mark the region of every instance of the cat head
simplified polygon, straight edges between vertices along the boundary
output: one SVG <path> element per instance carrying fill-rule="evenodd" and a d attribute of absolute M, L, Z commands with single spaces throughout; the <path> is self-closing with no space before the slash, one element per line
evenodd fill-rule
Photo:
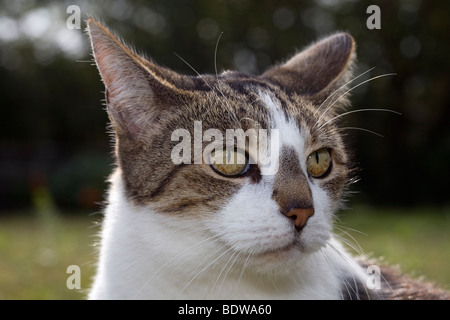
<path fill-rule="evenodd" d="M 350 79 L 355 57 L 355 44 L 352 37 L 345 33 L 337 33 L 309 46 L 285 62 L 256 76 L 230 71 L 215 75 L 182 75 L 138 55 L 127 47 L 107 29 L 96 21 L 89 19 L 88 26 L 94 56 L 106 89 L 107 110 L 115 136 L 115 151 L 127 201 L 154 214 L 189 226 L 196 225 L 212 234 L 215 241 L 245 256 L 250 254 L 263 270 L 268 260 L 298 259 L 304 255 L 318 250 L 326 244 L 331 234 L 333 215 L 342 203 L 342 196 L 350 180 L 351 164 L 334 118 L 348 102 L 346 96 L 336 100 L 342 93 Z"/>

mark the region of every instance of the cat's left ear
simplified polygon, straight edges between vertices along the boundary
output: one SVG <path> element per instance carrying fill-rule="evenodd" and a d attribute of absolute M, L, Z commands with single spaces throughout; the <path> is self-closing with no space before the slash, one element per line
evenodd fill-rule
<path fill-rule="evenodd" d="M 266 71 L 261 77 L 273 82 L 279 85 L 288 92 L 310 97 L 316 103 L 320 103 L 336 90 L 343 86 L 351 79 L 353 66 L 355 58 L 355 42 L 351 35 L 347 33 L 337 33 L 326 38 L 308 47 L 294 56 L 282 65 L 274 67 Z"/>

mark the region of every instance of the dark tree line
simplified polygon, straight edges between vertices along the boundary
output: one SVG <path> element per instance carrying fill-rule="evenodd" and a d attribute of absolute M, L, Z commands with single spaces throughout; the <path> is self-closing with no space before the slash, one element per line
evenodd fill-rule
<path fill-rule="evenodd" d="M 379 1 L 381 16 L 381 29 L 368 30 L 366 23 L 368 16 L 366 9 L 372 3 L 365 1 L 262 1 L 254 0 L 232 1 L 196 1 L 178 0 L 136 1 L 118 0 L 114 1 L 73 1 L 69 4 L 79 5 L 83 19 L 89 16 L 97 16 L 136 48 L 159 63 L 186 74 L 196 73 L 182 59 L 202 73 L 234 69 L 256 74 L 281 61 L 318 37 L 340 30 L 349 31 L 356 39 L 358 58 L 357 75 L 375 66 L 372 71 L 357 81 L 355 85 L 375 76 L 392 73 L 396 76 L 384 76 L 360 86 L 353 91 L 351 110 L 379 108 L 394 110 L 402 115 L 380 112 L 359 112 L 342 117 L 342 125 L 361 168 L 360 181 L 355 187 L 355 200 L 378 205 L 449 205 L 448 185 L 450 156 L 449 58 L 450 3 L 443 1 Z M 88 38 L 81 30 L 67 30 L 66 24 L 68 3 L 57 1 L 28 2 L 4 1 L 0 3 L 0 211 L 30 207 L 41 189 L 48 190 L 57 205 L 71 209 L 81 208 L 94 209 L 102 199 L 105 182 L 113 164 L 109 136 L 106 132 L 107 118 L 103 103 L 103 86 L 90 58 Z M 354 127 L 376 132 L 384 137 L 359 130 Z"/>

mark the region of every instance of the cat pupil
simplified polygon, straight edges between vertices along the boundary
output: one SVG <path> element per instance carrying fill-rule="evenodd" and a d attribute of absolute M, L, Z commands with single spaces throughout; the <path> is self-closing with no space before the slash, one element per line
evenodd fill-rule
<path fill-rule="evenodd" d="M 231 153 L 228 149 L 226 156 L 226 163 L 230 163 L 231 155 Z"/>

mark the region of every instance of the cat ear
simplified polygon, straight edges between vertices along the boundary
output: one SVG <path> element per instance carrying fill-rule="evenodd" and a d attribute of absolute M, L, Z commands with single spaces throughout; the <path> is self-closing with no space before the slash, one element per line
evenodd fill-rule
<path fill-rule="evenodd" d="M 189 80 L 168 69 L 156 65 L 139 56 L 127 47 L 105 27 L 93 19 L 88 19 L 87 24 L 88 32 L 90 36 L 93 53 L 96 63 L 106 88 L 107 111 L 114 128 L 119 135 L 125 135 L 130 138 L 140 138 L 142 134 L 157 130 L 161 125 L 160 120 L 163 113 L 170 111 L 170 106 L 176 104 L 175 100 L 180 101 L 180 96 L 189 94 L 181 88 L 189 86 Z"/>
<path fill-rule="evenodd" d="M 284 90 L 311 97 L 315 102 L 320 103 L 336 90 L 347 83 L 350 79 L 352 75 L 352 68 L 355 58 L 355 43 L 351 35 L 347 33 L 337 33 L 326 38 L 308 47 L 294 56 L 282 65 L 274 67 L 265 72 L 262 77 L 271 81 L 281 86 Z"/>

